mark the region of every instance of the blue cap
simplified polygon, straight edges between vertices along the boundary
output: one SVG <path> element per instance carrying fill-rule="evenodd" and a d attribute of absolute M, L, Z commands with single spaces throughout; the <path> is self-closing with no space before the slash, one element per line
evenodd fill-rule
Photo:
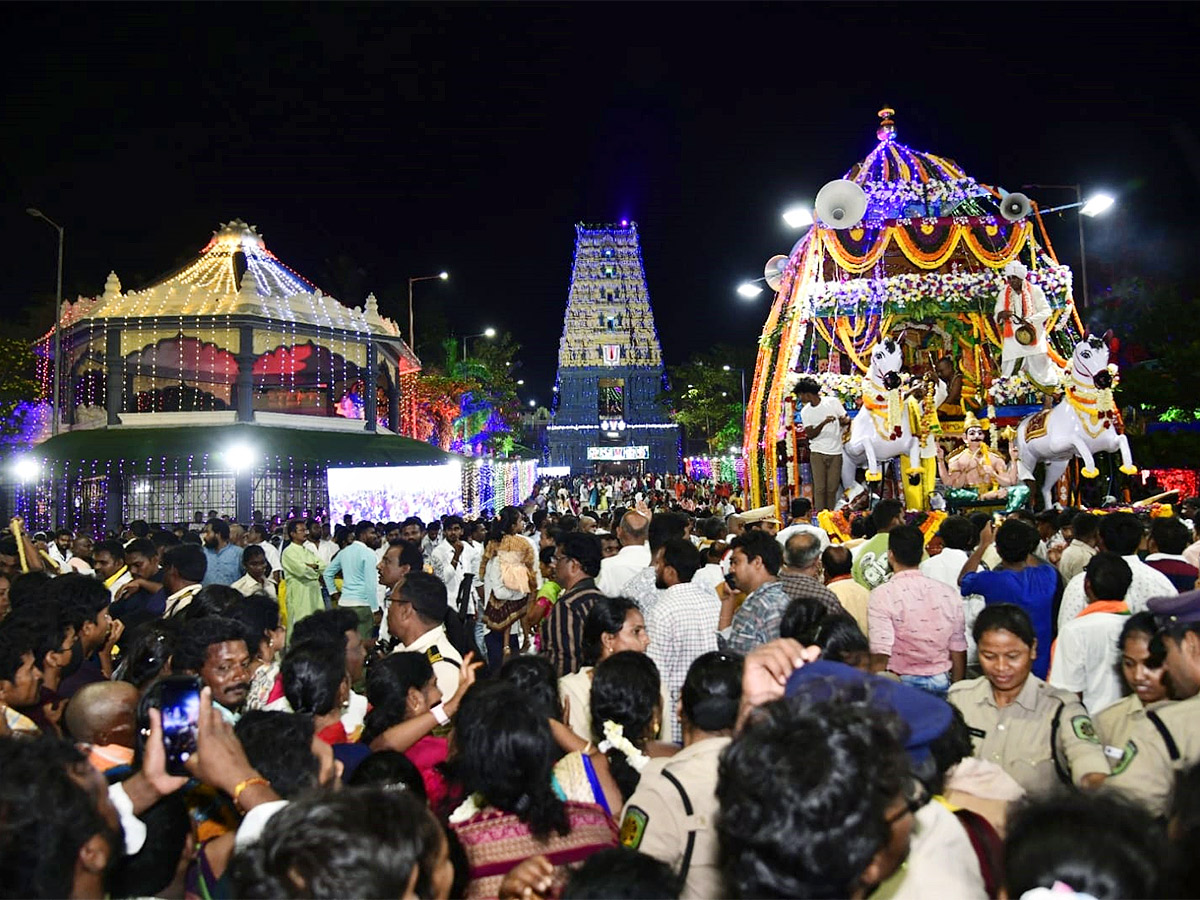
<path fill-rule="evenodd" d="M 1147 609 L 1154 615 L 1157 625 L 1161 628 L 1168 627 L 1174 624 L 1186 624 L 1200 622 L 1200 590 L 1194 590 L 1176 595 L 1155 597 L 1148 600 Z"/>
<path fill-rule="evenodd" d="M 876 707 L 894 712 L 907 724 L 909 733 L 904 743 L 905 749 L 914 764 L 923 763 L 929 756 L 929 745 L 949 728 L 954 714 L 949 703 L 929 693 L 884 676 L 865 673 L 842 663 L 820 660 L 804 666 L 791 675 L 785 693 L 790 697 L 801 693 L 813 703 L 836 698 L 846 687 L 863 687 L 869 690 L 869 702 Z"/>

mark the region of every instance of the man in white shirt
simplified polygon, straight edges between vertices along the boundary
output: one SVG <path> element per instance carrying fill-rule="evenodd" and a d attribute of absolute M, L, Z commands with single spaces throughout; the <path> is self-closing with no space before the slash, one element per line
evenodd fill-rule
<path fill-rule="evenodd" d="M 965 564 L 969 558 L 974 536 L 974 528 L 966 517 L 956 515 L 947 517 L 941 524 L 935 537 L 941 539 L 944 548 L 938 554 L 930 556 L 919 565 L 920 573 L 957 589 L 959 585 L 959 577 Z"/>
<path fill-rule="evenodd" d="M 330 538 L 328 525 L 320 523 L 313 519 L 309 519 L 308 524 L 310 539 L 305 544 L 327 567 L 337 553 L 340 547 Z"/>
<path fill-rule="evenodd" d="M 651 553 L 647 543 L 649 521 L 646 515 L 635 510 L 626 512 L 617 528 L 617 536 L 621 544 L 621 549 L 617 555 L 603 560 L 599 576 L 596 580 L 596 587 L 608 596 L 619 596 L 629 580 L 640 571 L 651 565 Z"/>
<path fill-rule="evenodd" d="M 1099 529 L 1099 540 L 1102 548 L 1122 556 L 1129 565 L 1132 573 L 1131 585 L 1125 595 L 1125 600 L 1132 614 L 1146 610 L 1148 600 L 1154 597 L 1176 596 L 1179 592 L 1165 575 L 1142 562 L 1137 553 L 1145 534 L 1145 529 L 1138 517 L 1132 513 L 1116 512 L 1102 517 Z M 1088 603 L 1084 586 L 1085 572 L 1081 572 L 1068 583 L 1064 591 L 1058 618 L 1058 627 L 1060 632 L 1067 623 L 1082 613 Z"/>
<path fill-rule="evenodd" d="M 801 378 L 793 390 L 799 402 L 800 417 L 808 441 L 814 494 L 813 505 L 817 512 L 834 509 L 839 495 L 842 465 L 842 431 L 849 424 L 844 406 L 836 398 L 820 396 L 820 385 L 812 378 Z"/>
<path fill-rule="evenodd" d="M 1089 562 L 1084 574 L 1086 593 L 1089 603 L 1080 614 L 1062 627 L 1055 643 L 1048 681 L 1052 686 L 1079 693 L 1090 715 L 1095 715 L 1122 697 L 1122 688 L 1119 670 L 1120 651 L 1118 645 L 1119 635 L 1130 614 L 1124 598 L 1132 580 L 1131 568 L 1119 555 L 1109 552 L 1099 552 Z"/>
<path fill-rule="evenodd" d="M 71 547 L 73 539 L 73 533 L 68 529 L 59 529 L 55 532 L 53 541 L 49 543 L 48 554 L 58 567 L 58 574 L 66 574 L 72 570 L 67 565 L 72 556 Z"/>
<path fill-rule="evenodd" d="M 1058 569 L 1065 582 L 1068 582 L 1085 569 L 1088 563 L 1097 552 L 1096 545 L 1098 541 L 1100 517 L 1090 513 L 1082 512 L 1076 515 L 1072 521 L 1072 540 L 1063 550 L 1058 563 Z"/>
<path fill-rule="evenodd" d="M 818 540 L 822 552 L 831 544 L 828 534 L 822 529 L 812 525 L 810 521 L 813 504 L 806 498 L 792 498 L 789 511 L 790 523 L 776 534 L 776 538 L 780 545 L 786 548 L 787 542 L 792 535 L 803 531 L 813 535 Z"/>
<path fill-rule="evenodd" d="M 247 546 L 257 546 L 261 547 L 266 557 L 269 567 L 269 573 L 277 583 L 282 576 L 282 568 L 280 552 L 274 545 L 269 542 L 266 527 L 260 523 L 250 525 L 247 534 L 248 541 Z"/>
<path fill-rule="evenodd" d="M 429 559 L 434 574 L 446 584 L 449 604 L 454 605 L 457 600 L 465 574 L 471 574 L 475 576 L 472 581 L 479 577 L 471 567 L 472 561 L 476 561 L 476 556 L 471 545 L 463 539 L 463 520 L 454 514 L 446 517 L 444 524 L 444 539 L 434 546 Z M 466 611 L 468 618 L 475 618 L 475 603 L 470 599 Z"/>

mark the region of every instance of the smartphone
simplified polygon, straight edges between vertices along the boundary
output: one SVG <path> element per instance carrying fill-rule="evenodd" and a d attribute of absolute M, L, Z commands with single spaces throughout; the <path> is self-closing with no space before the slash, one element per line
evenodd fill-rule
<path fill-rule="evenodd" d="M 160 680 L 158 688 L 167 773 L 185 777 L 190 774 L 184 764 L 196 750 L 196 745 L 200 704 L 201 679 L 195 676 L 173 675 Z"/>

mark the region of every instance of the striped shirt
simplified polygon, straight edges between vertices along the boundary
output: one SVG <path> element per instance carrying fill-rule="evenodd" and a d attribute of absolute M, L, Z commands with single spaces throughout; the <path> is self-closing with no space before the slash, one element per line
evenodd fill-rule
<path fill-rule="evenodd" d="M 596 586 L 594 579 L 589 577 L 582 580 L 569 589 L 562 592 L 546 620 L 543 632 L 543 653 L 554 665 L 559 678 L 577 671 L 583 665 L 582 654 L 583 629 L 588 613 L 597 600 L 605 596 Z"/>

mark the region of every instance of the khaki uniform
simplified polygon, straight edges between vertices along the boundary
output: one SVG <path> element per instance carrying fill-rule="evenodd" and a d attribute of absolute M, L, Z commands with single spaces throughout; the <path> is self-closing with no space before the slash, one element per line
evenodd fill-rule
<path fill-rule="evenodd" d="M 706 739 L 686 747 L 668 759 L 658 772 L 645 771 L 622 813 L 621 840 L 623 845 L 647 854 L 667 863 L 678 872 L 683 862 L 690 832 L 694 832 L 695 840 L 681 897 L 701 899 L 727 896 L 718 866 L 718 841 L 716 829 L 718 806 L 716 795 L 719 756 L 732 740 L 726 736 Z M 688 814 L 679 788 L 665 774 L 675 777 L 686 793 L 693 812 Z"/>
<path fill-rule="evenodd" d="M 908 860 L 872 892 L 872 900 L 922 900 L 926 898 L 955 898 L 959 900 L 985 900 L 987 895 L 978 859 L 966 830 L 953 812 L 937 799 L 933 799 L 915 813 Z"/>
<path fill-rule="evenodd" d="M 1136 722 L 1145 719 L 1146 710 L 1157 710 L 1169 704 L 1173 701 L 1163 700 L 1145 707 L 1136 694 L 1131 694 L 1109 706 L 1093 717 L 1096 730 L 1109 761 L 1114 775 L 1121 773 L 1132 758 L 1134 752 L 1130 742 Z"/>
<path fill-rule="evenodd" d="M 1189 699 L 1167 704 L 1145 713 L 1133 723 L 1129 740 L 1129 759 L 1125 760 L 1120 772 L 1111 777 L 1108 784 L 1147 807 L 1155 815 L 1163 816 L 1167 813 L 1177 773 L 1200 761 L 1200 694 Z M 1154 720 L 1155 716 L 1162 727 L 1161 731 Z"/>
<path fill-rule="evenodd" d="M 961 711 L 973 737 L 976 757 L 997 763 L 1032 796 L 1045 795 L 1061 783 L 1060 768 L 1079 786 L 1086 775 L 1094 773 L 1109 774 L 1110 769 L 1092 722 L 1080 700 L 1072 693 L 1054 688 L 1031 674 L 1011 705 L 1001 708 L 996 705 L 990 683 L 984 677 L 951 685 L 948 700 Z"/>

